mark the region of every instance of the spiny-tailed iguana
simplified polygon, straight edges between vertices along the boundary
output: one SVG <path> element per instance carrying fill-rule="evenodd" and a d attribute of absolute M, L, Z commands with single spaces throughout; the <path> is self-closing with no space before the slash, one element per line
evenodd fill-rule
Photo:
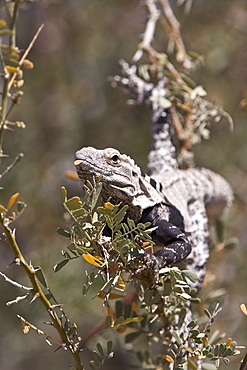
<path fill-rule="evenodd" d="M 208 221 L 206 213 L 207 207 L 213 206 L 217 211 L 214 215 L 218 217 L 221 212 L 229 203 L 230 188 L 227 182 L 220 176 L 206 169 L 172 170 L 159 175 L 161 183 L 144 174 L 131 158 L 124 154 L 120 154 L 116 149 L 109 148 L 102 150 L 98 150 L 92 147 L 86 147 L 76 152 L 75 163 L 79 177 L 82 181 L 89 180 L 98 175 L 103 183 L 102 195 L 105 202 L 110 196 L 112 202 L 116 204 L 120 202 L 128 205 L 128 216 L 137 222 L 150 222 L 158 228 L 153 232 L 153 240 L 164 247 L 151 255 L 145 254 L 144 260 L 145 264 L 138 272 L 146 268 L 153 268 L 157 282 L 158 270 L 166 265 L 175 264 L 187 258 L 186 262 L 199 276 L 201 282 L 205 273 L 205 264 L 208 257 Z"/>

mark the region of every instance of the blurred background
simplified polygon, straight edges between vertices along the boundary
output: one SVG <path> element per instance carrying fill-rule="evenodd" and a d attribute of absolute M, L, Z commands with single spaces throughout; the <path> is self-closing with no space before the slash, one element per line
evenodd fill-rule
<path fill-rule="evenodd" d="M 145 107 L 127 107 L 126 102 L 129 97 L 109 86 L 106 77 L 119 73 L 118 61 L 121 57 L 130 62 L 145 26 L 145 13 L 137 0 L 58 0 L 26 4 L 20 12 L 17 30 L 19 49 L 25 49 L 41 24 L 45 25 L 28 58 L 34 63 L 35 69 L 25 72 L 24 98 L 12 114 L 12 119 L 23 120 L 27 126 L 25 130 L 18 129 L 13 133 L 6 133 L 4 141 L 4 151 L 11 156 L 3 161 L 1 173 L 19 152 L 26 154 L 15 170 L 0 183 L 5 189 L 0 192 L 0 203 L 6 204 L 10 196 L 16 192 L 21 192 L 20 199 L 26 202 L 28 206 L 21 218 L 15 223 L 17 239 L 28 261 L 43 268 L 50 287 L 72 321 L 78 324 L 80 333 L 84 338 L 99 318 L 105 316 L 105 309 L 99 299 L 93 300 L 94 292 L 85 299 L 82 294 L 82 286 L 85 280 L 84 268 L 89 266 L 79 260 L 71 262 L 63 269 L 55 274 L 51 268 L 62 259 L 61 252 L 67 241 L 56 233 L 57 227 L 65 225 L 63 208 L 60 197 L 60 186 L 66 186 L 70 196 L 81 193 L 80 183 L 73 182 L 65 177 L 66 170 L 74 170 L 73 161 L 75 151 L 89 145 L 99 148 L 114 147 L 134 158 L 145 172 L 146 159 L 151 143 L 149 110 Z M 236 248 L 212 253 L 209 265 L 211 282 L 204 290 L 225 289 L 225 294 L 220 300 L 223 308 L 213 328 L 235 339 L 241 345 L 247 345 L 247 319 L 238 308 L 241 303 L 247 304 L 247 239 L 246 218 L 247 196 L 247 126 L 247 0 L 194 0 L 191 12 L 185 15 L 184 7 L 174 7 L 187 49 L 197 52 L 205 57 L 205 66 L 191 76 L 198 84 L 202 84 L 208 93 L 208 101 L 214 101 L 230 113 L 234 121 L 234 132 L 230 131 L 226 120 L 211 127 L 211 139 L 195 147 L 196 165 L 207 167 L 225 176 L 232 185 L 235 195 L 235 202 L 228 217 L 226 237 L 237 236 L 240 242 Z M 49 369 L 66 369 L 72 364 L 68 353 L 61 350 L 54 352 L 55 347 L 50 347 L 33 330 L 27 335 L 23 335 L 17 313 L 58 339 L 51 328 L 43 324 L 48 318 L 37 299 L 31 306 L 25 301 L 6 308 L 6 302 L 24 293 L 1 279 L 0 290 L 1 328 L 0 343 L 0 368 L 7 370 L 20 370 L 30 368 L 37 370 Z M 14 258 L 7 244 L 1 243 L 0 270 L 19 282 L 28 285 L 27 279 L 19 268 L 13 265 L 7 268 Z M 117 339 L 120 343 L 116 358 L 105 365 L 103 369 L 126 369 L 126 356 L 121 349 L 121 339 Z M 167 43 L 162 30 L 158 27 L 156 36 L 160 43 L 155 45 L 159 51 L 166 51 Z M 238 356 L 228 367 L 237 370 L 242 356 Z M 89 354 L 85 352 L 83 356 L 86 365 Z M 88 348 L 94 349 L 95 342 L 91 341 Z"/>

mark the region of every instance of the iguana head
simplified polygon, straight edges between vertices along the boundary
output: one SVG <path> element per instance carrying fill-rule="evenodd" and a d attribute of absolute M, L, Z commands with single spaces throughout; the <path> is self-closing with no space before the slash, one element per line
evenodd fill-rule
<path fill-rule="evenodd" d="M 79 178 L 83 181 L 92 179 L 93 175 L 99 177 L 103 183 L 103 195 L 106 197 L 111 197 L 115 200 L 124 201 L 129 204 L 135 206 L 139 206 L 142 210 L 162 201 L 162 196 L 146 179 L 143 175 L 140 169 L 130 157 L 124 154 L 120 154 L 118 150 L 111 148 L 100 150 L 90 147 L 85 147 L 76 152 L 74 162 Z"/>

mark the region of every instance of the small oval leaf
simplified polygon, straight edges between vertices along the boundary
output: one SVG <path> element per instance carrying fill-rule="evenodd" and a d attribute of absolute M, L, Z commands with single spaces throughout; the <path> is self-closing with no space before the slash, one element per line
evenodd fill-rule
<path fill-rule="evenodd" d="M 47 289 L 48 287 L 48 285 L 44 274 L 41 268 L 42 267 L 37 266 L 36 268 L 35 266 L 36 274 L 36 275 L 41 284 Z"/>
<path fill-rule="evenodd" d="M 19 214 L 21 214 L 27 206 L 24 202 L 18 201 L 17 204 L 17 210 Z"/>
<path fill-rule="evenodd" d="M 61 187 L 61 191 L 62 201 L 64 204 L 67 200 L 67 191 L 65 187 Z"/>
<path fill-rule="evenodd" d="M 30 70 L 28 69 L 33 69 L 34 67 L 34 63 L 27 59 L 25 59 L 24 61 L 23 59 L 22 65 L 23 65 L 25 69 Z"/>
<path fill-rule="evenodd" d="M 127 334 L 125 337 L 125 341 L 126 343 L 130 343 L 137 339 L 141 334 L 141 332 L 132 332 L 134 333 Z"/>
<path fill-rule="evenodd" d="M 2 205 L 0 203 L 0 212 L 4 213 L 7 212 L 7 208 L 6 208 Z"/>
<path fill-rule="evenodd" d="M 19 193 L 14 193 L 16 194 L 13 194 L 9 200 L 7 207 L 8 210 L 13 206 L 17 199 L 19 195 Z"/>
<path fill-rule="evenodd" d="M 75 210 L 80 209 L 82 205 L 82 203 L 79 197 L 75 196 L 76 197 L 73 197 L 66 201 L 65 204 L 68 209 L 72 211 Z"/>
<path fill-rule="evenodd" d="M 197 274 L 195 272 L 188 270 L 183 270 L 182 273 L 182 275 L 189 279 L 191 282 L 196 283 L 198 278 Z"/>
<path fill-rule="evenodd" d="M 71 234 L 67 231 L 64 229 L 60 227 L 58 228 L 57 229 L 57 233 L 61 235 L 62 236 L 70 238 Z"/>
<path fill-rule="evenodd" d="M 7 22 L 3 19 L 1 19 L 0 22 L 0 29 L 2 29 L 6 27 L 7 26 Z"/>
<path fill-rule="evenodd" d="M 113 324 L 112 319 L 112 317 L 111 316 L 107 316 L 105 320 L 105 328 L 111 328 Z"/>
<path fill-rule="evenodd" d="M 241 304 L 240 307 L 241 311 L 247 316 L 247 309 L 245 305 L 246 304 Z"/>
<path fill-rule="evenodd" d="M 65 266 L 69 261 L 69 259 L 65 259 L 63 260 L 57 264 L 53 267 L 54 272 L 57 272 Z"/>

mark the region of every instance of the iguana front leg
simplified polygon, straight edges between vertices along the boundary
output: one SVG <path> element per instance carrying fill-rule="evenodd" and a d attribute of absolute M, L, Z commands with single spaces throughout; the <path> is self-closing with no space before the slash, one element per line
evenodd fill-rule
<path fill-rule="evenodd" d="M 152 255 L 146 253 L 141 258 L 143 262 L 142 266 L 136 270 L 135 275 L 136 275 L 147 269 L 152 269 L 154 272 L 155 285 L 158 283 L 160 269 L 165 266 L 178 263 L 185 259 L 191 253 L 191 245 L 188 240 L 182 229 L 182 217 L 179 211 L 174 207 L 170 205 L 166 206 L 158 205 L 145 212 L 142 218 L 142 221 L 147 222 L 147 221 L 151 222 L 152 226 L 157 226 L 157 229 L 152 234 L 153 238 L 157 245 L 161 244 L 163 247 Z M 181 229 L 174 224 L 170 222 L 170 218 L 176 218 L 177 223 L 181 228 Z M 161 217 L 162 213 L 169 217 L 169 221 L 167 219 Z M 172 208 L 172 211 L 168 208 Z"/>

